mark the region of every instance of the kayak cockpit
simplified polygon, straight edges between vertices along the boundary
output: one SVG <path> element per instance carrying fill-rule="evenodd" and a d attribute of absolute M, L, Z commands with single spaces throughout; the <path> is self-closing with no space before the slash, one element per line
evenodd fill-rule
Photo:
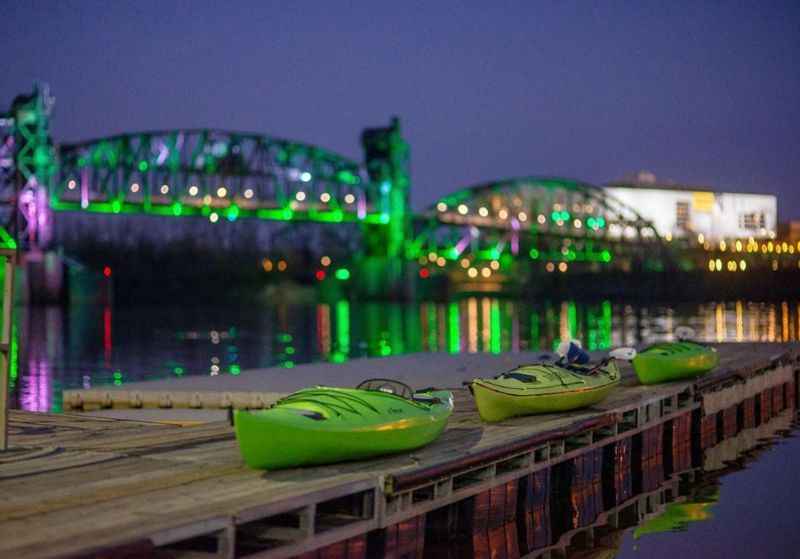
<path fill-rule="evenodd" d="M 524 383 L 538 383 L 539 381 L 537 377 L 533 374 L 529 374 L 521 373 L 514 371 L 509 371 L 499 376 L 498 378 L 514 379 Z"/>
<path fill-rule="evenodd" d="M 394 395 L 414 402 L 429 405 L 441 403 L 441 399 L 428 393 L 433 390 L 433 388 L 424 389 L 416 391 L 406 384 L 393 379 L 374 378 L 362 381 L 355 388 L 359 390 L 376 391 Z"/>
<path fill-rule="evenodd" d="M 393 379 L 373 378 L 365 380 L 358 384 L 355 388 L 359 390 L 378 391 L 393 394 L 408 399 L 413 399 L 414 391 L 409 385 Z"/>

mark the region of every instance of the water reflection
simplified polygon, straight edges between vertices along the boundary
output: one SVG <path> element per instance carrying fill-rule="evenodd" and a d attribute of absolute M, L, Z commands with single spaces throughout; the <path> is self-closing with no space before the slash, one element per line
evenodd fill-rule
<path fill-rule="evenodd" d="M 732 491 L 726 491 L 723 479 L 750 466 L 796 425 L 796 384 L 788 382 L 764 390 L 716 413 L 703 417 L 697 409 L 599 448 L 593 447 L 573 458 L 497 486 L 452 505 L 448 505 L 411 520 L 417 534 L 416 545 L 407 541 L 401 556 L 399 548 L 381 548 L 388 556 L 516 559 L 521 557 L 550 559 L 627 556 L 629 550 L 636 556 L 650 556 L 655 549 L 661 557 L 681 555 L 683 536 L 676 538 L 670 533 L 691 530 L 693 525 L 711 520 L 720 501 L 735 511 L 741 507 Z M 745 514 L 733 514 L 734 522 L 723 527 L 730 532 L 753 526 L 750 506 Z M 375 530 L 370 537 L 380 538 L 383 532 Z M 419 535 L 420 522 L 424 522 L 424 536 Z M 769 480 L 758 479 L 755 483 L 765 485 Z M 773 509 L 758 512 L 771 514 Z"/>
<path fill-rule="evenodd" d="M 532 303 L 476 297 L 444 303 L 425 302 L 413 304 L 359 303 L 342 300 L 329 304 L 277 304 L 239 308 L 172 308 L 116 309 L 110 307 L 76 306 L 69 308 L 17 308 L 11 372 L 12 405 L 33 410 L 60 410 L 60 389 L 103 385 L 187 375 L 238 375 L 243 369 L 276 366 L 288 368 L 309 361 L 342 362 L 352 358 L 418 352 L 494 352 L 553 349 L 563 337 L 579 338 L 590 351 L 671 338 L 675 326 L 688 323 L 706 341 L 795 341 L 800 333 L 800 303 L 715 302 L 696 305 L 646 306 L 601 301 L 594 303 L 571 301 L 546 301 Z"/>

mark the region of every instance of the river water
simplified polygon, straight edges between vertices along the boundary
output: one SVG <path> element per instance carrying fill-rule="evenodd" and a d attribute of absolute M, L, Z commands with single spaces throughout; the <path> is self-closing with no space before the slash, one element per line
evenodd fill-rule
<path fill-rule="evenodd" d="M 680 505 L 688 514 L 670 526 L 668 530 L 647 533 L 642 524 L 625 532 L 617 558 L 631 558 L 673 559 L 677 557 L 715 558 L 720 557 L 786 558 L 797 557 L 800 549 L 800 535 L 796 504 L 800 498 L 800 486 L 797 482 L 796 466 L 800 461 L 800 440 L 796 436 L 796 411 L 771 420 L 773 429 L 767 428 L 758 440 L 743 444 L 727 463 L 710 466 L 707 461 L 700 470 L 702 481 L 687 485 L 688 499 Z"/>
<path fill-rule="evenodd" d="M 800 303 L 794 301 L 771 303 L 741 301 L 647 306 L 610 302 L 547 301 L 532 303 L 492 298 L 467 298 L 447 303 L 358 303 L 342 300 L 331 303 L 278 303 L 244 307 L 180 307 L 114 308 L 110 306 L 77 305 L 70 307 L 21 307 L 16 310 L 11 375 L 11 406 L 34 411 L 61 411 L 61 390 L 190 375 L 236 375 L 246 369 L 279 366 L 289 370 L 297 364 L 318 361 L 342 362 L 356 357 L 381 356 L 414 352 L 498 352 L 545 349 L 552 350 L 562 338 L 577 338 L 591 351 L 670 338 L 677 325 L 691 325 L 699 339 L 709 341 L 795 341 L 800 333 Z"/>

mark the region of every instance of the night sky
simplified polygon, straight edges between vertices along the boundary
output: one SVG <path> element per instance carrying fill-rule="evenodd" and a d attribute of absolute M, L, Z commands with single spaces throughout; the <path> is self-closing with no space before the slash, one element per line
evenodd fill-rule
<path fill-rule="evenodd" d="M 0 0 L 0 106 L 7 107 L 16 94 L 30 91 L 35 80 L 48 82 L 57 100 L 52 132 L 59 143 L 133 131 L 185 127 L 211 127 L 258 132 L 314 143 L 360 160 L 359 134 L 363 127 L 382 125 L 398 114 L 412 148 L 412 202 L 418 209 L 453 189 L 504 177 L 536 174 L 567 176 L 600 183 L 646 168 L 661 178 L 731 190 L 778 193 L 781 219 L 800 217 L 800 2 L 587 2 L 407 2 L 115 2 L 65 1 L 31 2 Z"/>

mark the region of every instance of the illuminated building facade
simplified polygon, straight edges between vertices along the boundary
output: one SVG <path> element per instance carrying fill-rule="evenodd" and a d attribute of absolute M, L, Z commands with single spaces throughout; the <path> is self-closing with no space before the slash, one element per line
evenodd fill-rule
<path fill-rule="evenodd" d="M 652 173 L 641 171 L 631 178 L 610 183 L 605 188 L 607 193 L 629 206 L 635 208 L 646 219 L 652 222 L 659 235 L 667 239 L 701 235 L 711 241 L 733 238 L 775 238 L 777 225 L 777 199 L 775 195 L 740 193 L 716 192 L 706 188 L 659 182 Z"/>

